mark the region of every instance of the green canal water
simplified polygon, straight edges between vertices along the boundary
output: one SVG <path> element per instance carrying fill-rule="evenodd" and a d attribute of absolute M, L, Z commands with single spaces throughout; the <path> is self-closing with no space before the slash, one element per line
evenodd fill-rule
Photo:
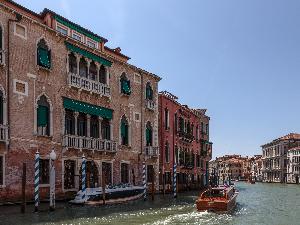
<path fill-rule="evenodd" d="M 70 206 L 66 204 L 59 203 L 55 212 L 44 211 L 37 213 L 32 213 L 32 206 L 28 206 L 25 214 L 19 214 L 19 207 L 0 207 L 0 224 L 3 225 L 7 224 L 11 225 L 20 224 L 47 224 L 51 225 L 62 224 L 74 224 L 87 225 L 91 224 L 108 225 L 129 225 L 142 224 L 146 225 L 189 224 L 228 224 L 245 225 L 259 224 L 282 225 L 300 225 L 300 185 L 266 184 L 258 183 L 254 185 L 241 182 L 235 184 L 240 191 L 237 206 L 233 212 L 229 213 L 218 214 L 207 212 L 197 212 L 195 208 L 195 202 L 198 192 L 190 192 L 179 195 L 178 199 L 173 199 L 171 195 L 164 196 L 156 196 L 155 201 L 145 201 L 141 200 L 121 205 L 94 207 Z M 46 205 L 41 206 L 46 208 Z"/>

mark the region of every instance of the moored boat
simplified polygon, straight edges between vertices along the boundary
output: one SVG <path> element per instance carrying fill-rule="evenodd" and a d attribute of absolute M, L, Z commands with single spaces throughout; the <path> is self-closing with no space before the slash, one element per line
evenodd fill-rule
<path fill-rule="evenodd" d="M 204 210 L 213 211 L 229 211 L 233 209 L 235 207 L 236 203 L 236 199 L 238 195 L 238 191 L 232 186 L 217 186 L 219 187 L 210 188 L 202 193 L 196 202 L 197 210 L 200 211 L 206 211 Z"/>
<path fill-rule="evenodd" d="M 143 194 L 144 188 L 140 186 L 134 186 L 127 184 L 124 185 L 108 186 L 105 189 L 105 196 L 103 196 L 103 194 L 102 187 L 94 188 L 87 188 L 85 192 L 79 191 L 73 200 L 70 201 L 71 204 L 87 204 L 92 205 L 103 204 L 104 202 L 103 197 L 105 197 L 105 204 L 115 204 L 130 201 L 135 200 L 143 196 Z"/>

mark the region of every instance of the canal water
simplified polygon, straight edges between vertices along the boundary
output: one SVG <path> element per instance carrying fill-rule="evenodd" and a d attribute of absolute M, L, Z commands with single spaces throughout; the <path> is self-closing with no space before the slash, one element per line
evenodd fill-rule
<path fill-rule="evenodd" d="M 171 195 L 164 196 L 155 196 L 155 202 L 141 200 L 119 205 L 95 207 L 85 206 L 70 206 L 66 204 L 59 203 L 55 212 L 48 212 L 47 210 L 37 213 L 32 213 L 33 209 L 32 206 L 28 206 L 25 214 L 19 214 L 19 207 L 11 206 L 0 207 L 0 224 L 3 225 L 7 224 L 11 225 L 20 224 L 47 224 L 51 225 L 62 224 L 73 224 L 88 225 L 92 224 L 107 225 L 134 225 L 138 224 L 151 225 L 165 225 L 170 224 L 174 225 L 189 224 L 197 225 L 202 224 L 225 224 L 248 225 L 259 224 L 282 225 L 300 225 L 300 185 L 268 184 L 257 183 L 253 185 L 239 181 L 236 185 L 240 192 L 236 209 L 230 213 L 217 214 L 208 212 L 197 212 L 195 208 L 195 202 L 198 192 L 190 192 L 183 194 L 179 194 L 178 199 L 173 199 Z M 46 207 L 46 205 L 42 205 L 42 209 Z"/>

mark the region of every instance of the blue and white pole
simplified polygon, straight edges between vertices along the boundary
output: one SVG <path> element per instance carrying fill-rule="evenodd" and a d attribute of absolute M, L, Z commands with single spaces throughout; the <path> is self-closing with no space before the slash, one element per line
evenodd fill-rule
<path fill-rule="evenodd" d="M 86 159 L 83 153 L 82 160 L 82 172 L 81 170 L 82 174 L 82 190 L 81 190 L 83 194 L 82 197 L 82 199 L 85 199 L 86 191 Z"/>
<path fill-rule="evenodd" d="M 143 164 L 143 178 L 142 176 L 143 180 L 143 188 L 144 186 L 143 195 L 145 202 L 147 199 L 146 188 L 147 190 L 146 181 L 146 166 L 144 161 Z"/>
<path fill-rule="evenodd" d="M 34 192 L 35 208 L 35 212 L 39 211 L 38 210 L 39 202 L 39 179 L 40 175 L 39 168 L 39 164 L 40 156 L 38 150 L 35 154 L 35 170 L 34 187 Z"/>
<path fill-rule="evenodd" d="M 173 192 L 174 198 L 177 198 L 177 165 L 178 164 L 174 163 L 173 168 Z"/>

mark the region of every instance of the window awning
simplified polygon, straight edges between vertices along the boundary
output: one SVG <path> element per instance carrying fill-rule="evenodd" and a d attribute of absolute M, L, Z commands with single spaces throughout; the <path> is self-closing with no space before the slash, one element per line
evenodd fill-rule
<path fill-rule="evenodd" d="M 112 62 L 92 53 L 87 51 L 72 44 L 68 42 L 65 42 L 67 49 L 71 51 L 79 54 L 85 57 L 100 63 L 106 66 L 109 66 L 109 68 L 112 64 Z"/>
<path fill-rule="evenodd" d="M 98 37 L 90 33 L 78 26 L 77 26 L 74 24 L 65 20 L 59 16 L 57 15 L 55 15 L 55 20 L 65 26 L 69 27 L 69 28 L 78 32 L 98 42 L 102 42 L 101 38 Z"/>
<path fill-rule="evenodd" d="M 100 116 L 100 117 L 108 119 L 112 119 L 113 114 L 113 110 L 106 108 L 79 101 L 63 97 L 63 104 L 64 108 L 78 112 L 80 112 L 96 116 Z"/>

